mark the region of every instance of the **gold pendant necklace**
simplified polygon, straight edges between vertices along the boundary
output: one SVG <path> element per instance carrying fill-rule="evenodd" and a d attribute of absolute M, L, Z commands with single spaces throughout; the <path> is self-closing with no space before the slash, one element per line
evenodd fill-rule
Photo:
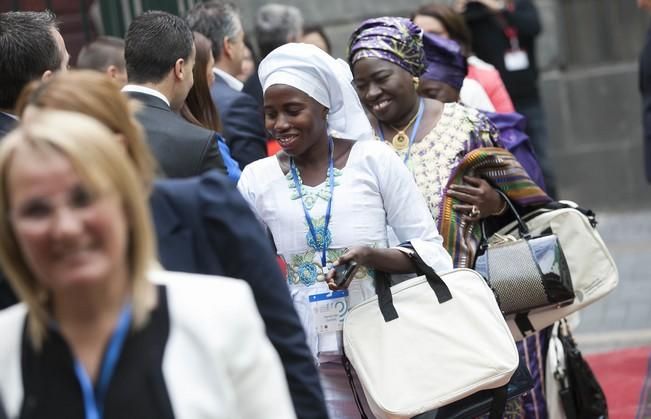
<path fill-rule="evenodd" d="M 396 128 L 393 126 L 389 125 L 389 127 L 396 131 L 396 134 L 392 137 L 391 144 L 394 149 L 399 150 L 403 150 L 409 146 L 410 139 L 406 132 L 412 125 L 418 116 L 418 112 L 416 112 L 405 127 L 401 129 Z"/>
<path fill-rule="evenodd" d="M 391 141 L 391 143 L 394 149 L 398 150 L 402 150 L 408 147 L 409 143 L 409 138 L 404 131 L 397 131 L 399 132 L 395 135 L 394 135 Z"/>

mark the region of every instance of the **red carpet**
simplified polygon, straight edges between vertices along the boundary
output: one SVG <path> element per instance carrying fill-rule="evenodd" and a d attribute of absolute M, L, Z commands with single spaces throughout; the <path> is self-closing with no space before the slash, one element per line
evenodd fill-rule
<path fill-rule="evenodd" d="M 605 353 L 586 355 L 585 357 L 598 379 L 606 395 L 610 419 L 651 419 L 651 368 L 650 364 L 651 354 L 651 347 L 619 350 Z"/>

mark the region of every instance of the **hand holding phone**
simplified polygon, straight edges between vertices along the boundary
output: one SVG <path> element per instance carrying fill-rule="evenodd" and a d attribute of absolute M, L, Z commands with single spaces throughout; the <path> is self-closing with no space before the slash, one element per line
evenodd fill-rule
<path fill-rule="evenodd" d="M 335 272 L 334 277 L 334 282 L 337 288 L 347 288 L 352 280 L 359 267 L 357 263 L 353 261 L 343 264 L 338 265 L 334 268 Z"/>

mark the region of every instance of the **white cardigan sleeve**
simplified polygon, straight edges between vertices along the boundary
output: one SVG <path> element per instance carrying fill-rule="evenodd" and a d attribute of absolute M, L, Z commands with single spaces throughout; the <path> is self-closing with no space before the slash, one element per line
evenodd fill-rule
<path fill-rule="evenodd" d="M 232 346 L 231 357 L 229 364 L 229 370 L 235 390 L 241 418 L 288 419 L 295 417 L 293 407 L 280 358 L 266 336 L 263 322 L 256 307 L 251 290 L 248 285 L 238 297 L 238 316 L 236 320 L 239 324 L 231 342 Z"/>
<path fill-rule="evenodd" d="M 150 273 L 150 280 L 167 285 L 170 320 L 170 335 L 166 346 L 163 369 L 175 416 L 180 419 L 295 419 L 295 414 L 283 368 L 279 357 L 266 335 L 264 325 L 256 306 L 251 289 L 245 281 L 230 278 L 173 272 L 158 271 Z"/>

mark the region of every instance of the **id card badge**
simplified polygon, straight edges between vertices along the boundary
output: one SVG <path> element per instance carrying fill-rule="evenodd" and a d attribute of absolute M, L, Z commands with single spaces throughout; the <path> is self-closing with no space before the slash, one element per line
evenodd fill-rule
<path fill-rule="evenodd" d="M 511 49 L 506 52 L 504 56 L 504 61 L 505 67 L 507 71 L 518 71 L 528 69 L 530 64 L 526 51 L 519 49 Z"/>
<path fill-rule="evenodd" d="M 309 295 L 309 302 L 314 316 L 316 332 L 320 335 L 336 332 L 343 330 L 343 323 L 348 311 L 348 303 L 347 299 L 348 295 L 348 290 L 340 290 L 336 291 Z"/>

